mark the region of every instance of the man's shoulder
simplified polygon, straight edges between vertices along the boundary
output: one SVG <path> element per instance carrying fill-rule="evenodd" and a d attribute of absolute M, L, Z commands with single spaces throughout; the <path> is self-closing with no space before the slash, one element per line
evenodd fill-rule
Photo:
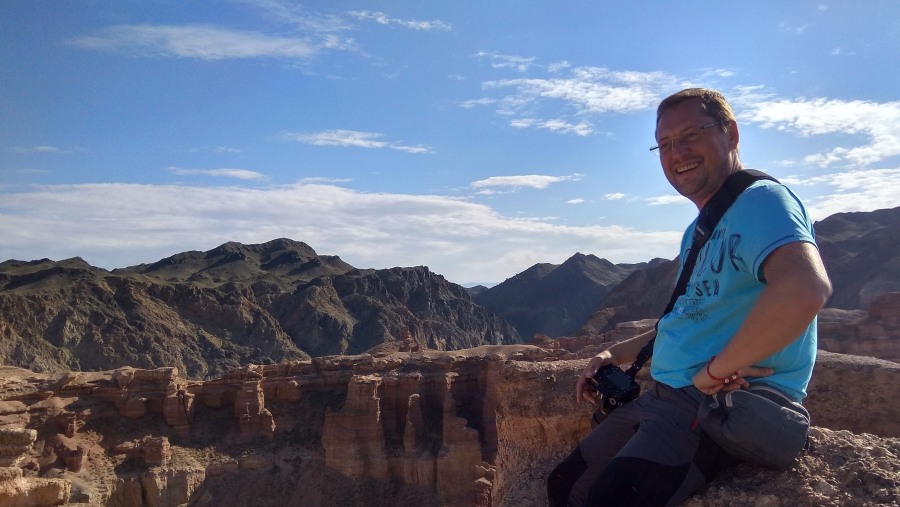
<path fill-rule="evenodd" d="M 741 195 L 742 200 L 749 201 L 760 201 L 771 200 L 777 202 L 794 202 L 802 207 L 802 203 L 789 187 L 778 181 L 762 179 L 753 182 Z"/>

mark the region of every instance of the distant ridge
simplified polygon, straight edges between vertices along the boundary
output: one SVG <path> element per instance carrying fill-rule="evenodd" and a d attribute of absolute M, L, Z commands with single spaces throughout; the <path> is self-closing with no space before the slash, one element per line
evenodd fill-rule
<path fill-rule="evenodd" d="M 481 291 L 475 295 L 475 301 L 492 311 L 512 324 L 526 341 L 531 339 L 536 333 L 552 337 L 568 335 L 576 331 L 614 288 L 631 273 L 665 262 L 661 258 L 646 263 L 617 265 L 593 255 L 577 253 L 559 265 L 541 263 L 534 266 L 492 288 Z"/>
<path fill-rule="evenodd" d="M 513 327 L 474 303 L 466 290 L 423 267 L 358 270 L 334 256 L 320 256 L 307 244 L 282 238 L 258 245 L 227 243 L 206 252 L 183 252 L 153 263 L 108 271 L 91 266 L 81 259 L 3 262 L 0 269 L 0 363 L 39 371 L 106 370 L 128 365 L 143 368 L 175 366 L 192 378 L 216 377 L 235 367 L 251 363 L 266 364 L 323 355 L 358 354 L 390 342 L 394 350 L 421 348 L 451 350 L 489 344 L 514 344 L 522 341 Z"/>
<path fill-rule="evenodd" d="M 248 363 L 269 363 L 315 356 L 425 349 L 454 350 L 482 345 L 530 342 L 536 333 L 550 337 L 600 335 L 621 322 L 657 318 L 669 297 L 678 267 L 677 260 L 654 259 L 646 263 L 616 264 L 589 254 L 577 253 L 560 265 L 539 263 L 496 286 L 465 289 L 423 266 L 385 269 L 357 269 L 335 256 L 320 256 L 306 243 L 283 238 L 254 246 L 230 242 L 205 252 L 192 251 L 176 254 L 156 262 L 109 271 L 91 266 L 79 257 L 63 260 L 10 260 L 0 263 L 0 363 L 39 371 L 106 370 L 126 365 L 144 368 L 176 366 L 192 378 L 207 378 Z M 893 307 L 883 295 L 900 292 L 900 208 L 864 213 L 840 213 L 815 224 L 819 247 L 835 289 L 824 318 L 836 329 L 851 319 L 864 319 L 870 304 L 877 302 L 882 313 Z M 891 318 L 880 315 L 866 325 L 880 326 Z M 893 345 L 879 343 L 885 351 Z"/>

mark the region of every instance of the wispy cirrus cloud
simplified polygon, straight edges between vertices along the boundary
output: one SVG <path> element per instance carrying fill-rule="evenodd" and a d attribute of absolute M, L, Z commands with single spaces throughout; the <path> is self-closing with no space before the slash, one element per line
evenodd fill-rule
<path fill-rule="evenodd" d="M 673 205 L 683 205 L 692 204 L 689 200 L 680 195 L 674 194 L 652 197 L 645 200 L 650 206 Z"/>
<path fill-rule="evenodd" d="M 610 114 L 630 114 L 655 108 L 664 95 L 684 84 L 683 80 L 664 72 L 615 71 L 602 67 L 581 66 L 575 67 L 566 62 L 547 66 L 546 77 L 526 77 L 483 81 L 482 88 L 488 96 L 468 100 L 461 103 L 461 107 L 493 106 L 498 114 L 510 118 L 509 125 L 516 128 L 537 128 L 563 134 L 586 136 L 595 133 L 593 119 Z M 500 61 L 492 66 L 514 68 L 522 72 L 543 67 L 536 64 L 532 58 L 520 58 L 481 52 L 475 56 Z M 727 71 L 717 70 L 714 75 L 721 78 Z"/>
<path fill-rule="evenodd" d="M 392 17 L 383 12 L 366 10 L 352 11 L 339 15 L 318 13 L 305 6 L 278 0 L 243 0 L 244 4 L 254 9 L 259 16 L 276 25 L 262 30 L 243 30 L 208 24 L 169 25 L 159 24 L 119 25 L 105 28 L 94 33 L 71 39 L 68 44 L 79 48 L 119 53 L 131 56 L 191 58 L 210 61 L 255 58 L 275 58 L 308 61 L 326 51 L 362 52 L 357 42 L 346 34 L 358 29 L 351 20 L 372 21 L 379 24 L 399 26 L 416 31 L 451 31 L 451 24 L 438 20 L 411 20 Z"/>
<path fill-rule="evenodd" d="M 471 187 L 478 190 L 483 194 L 491 193 L 495 193 L 497 188 L 513 191 L 523 188 L 544 189 L 553 184 L 568 181 L 579 181 L 584 175 L 576 174 L 562 176 L 540 175 L 535 175 L 495 176 L 480 180 L 471 183 Z"/>
<path fill-rule="evenodd" d="M 656 107 L 664 91 L 672 90 L 679 81 L 675 77 L 663 72 L 613 71 L 602 67 L 578 67 L 570 70 L 568 76 L 548 78 L 524 78 L 488 81 L 482 84 L 486 90 L 512 88 L 515 92 L 515 102 L 531 108 L 545 101 L 559 101 L 581 114 L 631 113 Z"/>
<path fill-rule="evenodd" d="M 22 154 L 30 154 L 34 153 L 41 154 L 70 154 L 75 152 L 74 150 L 70 150 L 48 145 L 37 145 L 35 146 L 20 146 L 9 148 L 13 153 Z"/>
<path fill-rule="evenodd" d="M 244 169 L 230 168 L 208 169 L 196 169 L 176 167 L 170 167 L 166 170 L 173 174 L 181 176 L 191 176 L 198 175 L 202 176 L 223 177 L 234 178 L 244 180 L 267 180 L 267 176 L 261 173 Z"/>
<path fill-rule="evenodd" d="M 208 25 L 121 25 L 104 29 L 95 34 L 74 39 L 70 43 L 79 48 L 114 52 L 137 56 L 190 58 L 212 61 L 228 59 L 258 58 L 262 57 L 296 59 L 310 59 L 323 49 L 341 47 L 337 41 L 324 39 L 314 41 L 309 38 L 276 36 L 257 32 L 237 30 Z"/>
<path fill-rule="evenodd" d="M 574 124 L 561 119 L 540 120 L 532 118 L 518 118 L 510 121 L 510 126 L 517 128 L 538 128 L 561 134 L 575 134 L 579 136 L 586 136 L 594 132 L 591 124 L 585 122 L 581 122 Z"/>
<path fill-rule="evenodd" d="M 339 129 L 308 133 L 284 132 L 282 138 L 288 140 L 316 146 L 327 146 L 350 147 L 373 149 L 390 149 L 414 154 L 427 153 L 433 153 L 432 148 L 424 145 L 406 145 L 399 142 L 381 140 L 385 134 L 378 133 Z"/>
<path fill-rule="evenodd" d="M 800 25 L 785 23 L 779 23 L 777 28 L 780 33 L 784 33 L 796 35 L 801 35 L 808 29 L 809 25 L 805 24 Z"/>
<path fill-rule="evenodd" d="M 188 150 L 192 153 L 201 153 L 208 152 L 218 154 L 236 154 L 244 152 L 241 148 L 226 146 L 215 146 L 213 147 L 193 147 Z"/>
<path fill-rule="evenodd" d="M 492 68 L 499 69 L 511 69 L 520 72 L 525 72 L 529 70 L 533 67 L 537 66 L 535 57 L 524 57 L 513 55 L 504 55 L 496 52 L 484 51 L 480 51 L 474 55 L 475 57 L 489 60 Z"/>
<path fill-rule="evenodd" d="M 384 25 L 395 25 L 419 31 L 433 30 L 450 31 L 452 28 L 450 24 L 439 20 L 408 20 L 391 17 L 383 12 L 362 10 L 364 11 L 350 11 L 349 15 L 359 20 L 372 21 Z"/>
<path fill-rule="evenodd" d="M 493 98 L 480 98 L 478 99 L 472 99 L 466 100 L 460 103 L 460 106 L 466 109 L 470 109 L 479 106 L 483 106 L 495 104 L 499 101 Z"/>

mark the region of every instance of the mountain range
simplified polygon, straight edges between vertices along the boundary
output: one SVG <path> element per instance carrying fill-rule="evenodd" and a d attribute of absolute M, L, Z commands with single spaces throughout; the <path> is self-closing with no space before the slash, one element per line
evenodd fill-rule
<path fill-rule="evenodd" d="M 621 322 L 658 317 L 670 295 L 678 267 L 677 260 L 656 259 L 636 264 L 615 264 L 594 255 L 577 253 L 560 265 L 540 263 L 493 287 L 463 288 L 422 266 L 385 269 L 357 269 L 335 256 L 320 256 L 306 243 L 283 238 L 260 244 L 226 243 L 212 250 L 179 253 L 156 262 L 109 271 L 94 267 L 79 258 L 64 260 L 10 260 L 0 263 L 0 363 L 37 371 L 108 370 L 127 365 L 142 368 L 174 366 L 191 378 L 209 378 L 246 364 L 266 364 L 320 356 L 419 349 L 454 350 L 489 344 L 528 343 L 536 333 L 552 337 L 601 334 Z M 900 208 L 864 213 L 840 213 L 815 224 L 817 241 L 835 290 L 828 307 L 847 310 L 864 310 L 881 294 L 900 291 Z"/>

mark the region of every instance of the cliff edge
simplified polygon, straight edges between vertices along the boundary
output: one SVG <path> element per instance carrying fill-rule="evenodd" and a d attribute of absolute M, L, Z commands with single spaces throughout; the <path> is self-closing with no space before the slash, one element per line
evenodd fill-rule
<path fill-rule="evenodd" d="M 338 356 L 235 369 L 220 378 L 203 381 L 185 380 L 174 367 L 151 370 L 128 368 L 92 373 L 43 374 L 0 366 L 0 505 L 9 506 L 306 506 L 335 505 L 502 506 L 545 505 L 544 480 L 550 468 L 589 430 L 591 408 L 574 404 L 574 380 L 587 361 L 568 352 L 523 345 L 481 347 L 451 352 L 428 351 Z M 900 494 L 900 421 L 897 416 L 900 363 L 822 352 L 818 360 L 807 404 L 814 422 L 810 448 L 789 471 L 776 472 L 743 465 L 725 473 L 684 504 L 690 506 L 896 505 Z"/>

